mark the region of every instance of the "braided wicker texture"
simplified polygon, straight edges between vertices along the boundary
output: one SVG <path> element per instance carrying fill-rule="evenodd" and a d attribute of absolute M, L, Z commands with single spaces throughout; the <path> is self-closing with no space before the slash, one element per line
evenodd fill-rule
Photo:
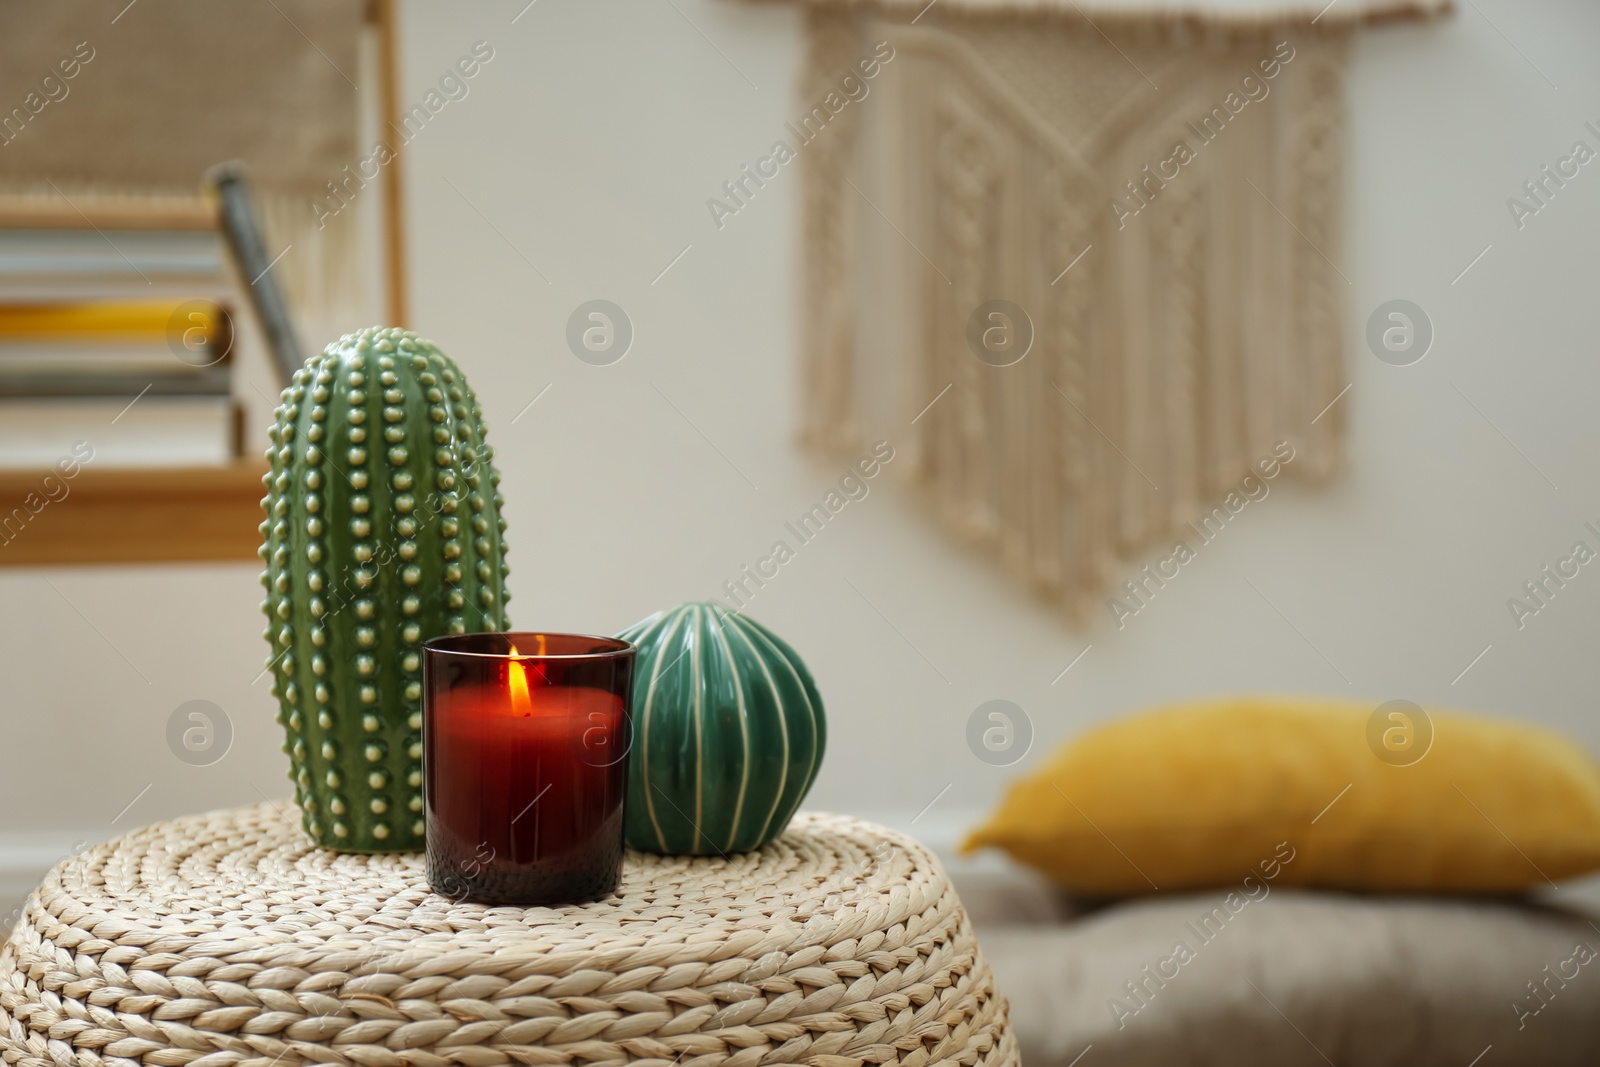
<path fill-rule="evenodd" d="M 357 1067 L 492 1067 L 499 1064 L 792 1065 L 1019 1065 L 1006 1011 L 959 900 L 934 857 L 911 838 L 849 818 L 801 813 L 784 835 L 758 852 L 706 858 L 629 854 L 618 898 L 592 905 L 524 909 L 453 902 L 428 890 L 421 854 L 339 854 L 315 849 L 290 814 L 264 804 L 159 823 L 67 859 L 36 889 L 0 957 L 0 1057 L 22 1067 L 280 1067 L 327 1063 Z"/>

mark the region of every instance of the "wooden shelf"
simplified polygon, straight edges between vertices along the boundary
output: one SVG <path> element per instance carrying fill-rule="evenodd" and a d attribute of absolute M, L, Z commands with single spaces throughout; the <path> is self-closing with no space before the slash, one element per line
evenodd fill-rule
<path fill-rule="evenodd" d="M 71 480 L 47 470 L 0 470 L 0 566 L 248 560 L 257 559 L 265 466 L 258 461 L 241 461 L 225 466 L 188 468 L 84 468 Z M 35 514 L 26 505 L 31 493 L 34 507 L 47 500 Z M 61 499 L 51 502 L 49 488 Z"/>

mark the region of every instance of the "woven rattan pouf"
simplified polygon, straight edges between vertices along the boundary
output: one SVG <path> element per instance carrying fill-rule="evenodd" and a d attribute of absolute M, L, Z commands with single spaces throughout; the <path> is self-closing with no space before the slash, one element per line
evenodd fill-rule
<path fill-rule="evenodd" d="M 0 1049 L 5 1063 L 36 1067 L 297 1067 L 303 1063 L 370 1067 L 488 1067 L 499 1064 L 799 1065 L 1018 1065 L 1006 1011 L 959 900 L 933 855 L 910 838 L 857 820 L 802 813 L 780 839 L 758 852 L 705 859 L 629 854 L 619 895 L 605 902 L 558 908 L 515 908 L 456 903 L 429 891 L 420 854 L 338 854 L 314 849 L 297 825 L 296 812 L 265 804 L 157 824 L 85 852 L 56 868 L 32 896 L 0 959 Z"/>

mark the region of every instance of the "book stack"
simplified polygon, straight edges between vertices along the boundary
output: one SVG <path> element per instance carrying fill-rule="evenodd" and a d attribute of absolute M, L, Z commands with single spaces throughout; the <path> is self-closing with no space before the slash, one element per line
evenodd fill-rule
<path fill-rule="evenodd" d="M 46 468 L 85 440 L 93 447 L 95 466 L 205 466 L 231 463 L 240 453 L 241 411 L 233 396 L 234 318 L 238 289 L 220 233 L 214 229 L 100 228 L 84 218 L 81 227 L 0 224 L 0 468 Z"/>

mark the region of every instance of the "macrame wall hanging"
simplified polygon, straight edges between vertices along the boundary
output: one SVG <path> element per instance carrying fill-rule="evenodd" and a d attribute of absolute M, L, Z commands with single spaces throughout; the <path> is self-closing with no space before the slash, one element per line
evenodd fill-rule
<path fill-rule="evenodd" d="M 1346 407 L 1332 403 L 1345 387 L 1343 317 L 1351 281 L 1341 245 L 1343 82 L 1352 31 L 1380 17 L 1436 15 L 1447 2 L 1199 3 L 1173 8 L 1112 4 L 816 0 L 806 7 L 808 42 L 795 135 L 804 170 L 803 438 L 811 447 L 852 449 L 872 434 L 903 442 L 945 528 L 1000 555 L 1008 570 L 1081 621 L 1099 605 L 1135 553 L 1174 541 L 1262 465 L 1316 482 L 1341 468 Z"/>

